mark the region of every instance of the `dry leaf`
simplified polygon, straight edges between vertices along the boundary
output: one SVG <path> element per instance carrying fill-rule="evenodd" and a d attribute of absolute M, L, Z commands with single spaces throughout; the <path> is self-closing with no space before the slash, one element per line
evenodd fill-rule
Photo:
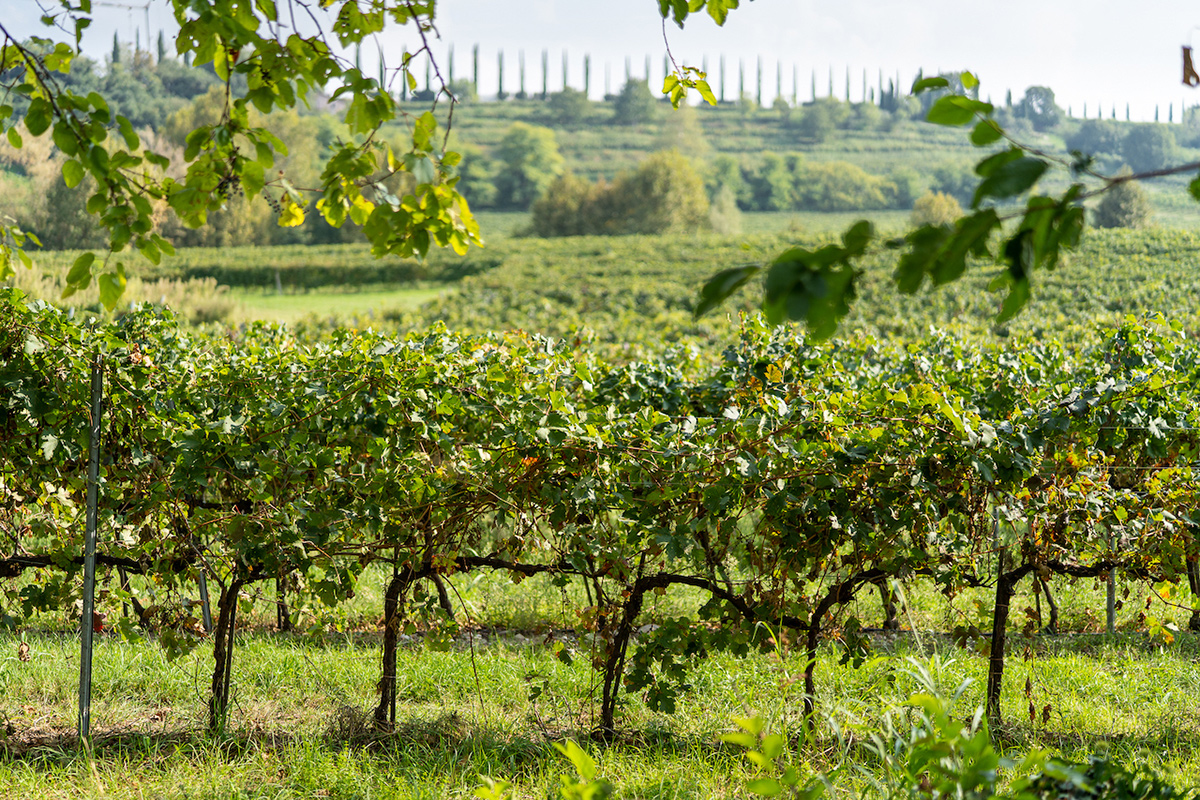
<path fill-rule="evenodd" d="M 22 641 L 18 646 L 17 651 L 17 657 L 20 662 L 30 662 L 30 648 L 27 642 Z"/>

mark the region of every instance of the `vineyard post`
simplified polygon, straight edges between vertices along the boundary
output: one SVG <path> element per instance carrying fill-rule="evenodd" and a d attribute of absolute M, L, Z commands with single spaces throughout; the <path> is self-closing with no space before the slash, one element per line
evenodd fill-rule
<path fill-rule="evenodd" d="M 101 407 L 103 389 L 102 372 L 102 355 L 97 351 L 92 364 L 91 377 L 91 423 L 89 433 L 89 451 L 84 562 L 84 581 L 81 620 L 81 653 L 79 687 L 79 736 L 83 741 L 90 737 L 90 711 L 94 624 L 94 603 L 97 524 L 99 450 Z"/>
<path fill-rule="evenodd" d="M 198 578 L 202 609 L 203 626 L 206 633 L 211 633 L 213 628 L 210 600 L 205 573 L 202 567 Z"/>
<path fill-rule="evenodd" d="M 1111 636 L 1115 633 L 1115 610 L 1116 588 L 1116 569 L 1114 566 L 1108 573 L 1106 592 L 1106 633 Z M 1112 551 L 1114 541 L 1112 531 L 1110 526 L 1108 537 L 1109 550 Z"/>

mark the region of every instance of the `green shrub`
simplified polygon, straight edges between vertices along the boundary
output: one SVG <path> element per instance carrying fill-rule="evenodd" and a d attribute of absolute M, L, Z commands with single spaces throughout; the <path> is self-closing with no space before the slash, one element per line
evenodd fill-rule
<path fill-rule="evenodd" d="M 1152 206 L 1144 189 L 1135 181 L 1127 181 L 1118 185 L 1106 192 L 1098 206 L 1093 213 L 1094 224 L 1103 228 L 1142 228 L 1148 224 L 1152 213 Z"/>
<path fill-rule="evenodd" d="M 940 192 L 928 191 L 914 203 L 910 219 L 913 226 L 934 225 L 950 225 L 963 216 L 963 211 L 959 203 L 953 196 Z"/>
<path fill-rule="evenodd" d="M 570 173 L 565 173 L 555 179 L 541 197 L 531 206 L 532 226 L 535 235 L 542 237 L 550 237 L 584 235 L 595 232 L 589 229 L 590 216 L 596 206 L 596 196 L 600 188 Z"/>
<path fill-rule="evenodd" d="M 642 124 L 652 121 L 657 111 L 657 103 L 649 88 L 644 80 L 631 78 L 627 81 L 614 101 L 614 121 L 619 124 L 627 125 Z"/>
<path fill-rule="evenodd" d="M 895 186 L 882 177 L 869 174 L 856 165 L 840 161 L 808 163 L 796 177 L 796 204 L 799 209 L 818 211 L 847 211 L 888 208 L 891 204 L 890 198 L 895 192 Z"/>
<path fill-rule="evenodd" d="M 527 208 L 544 193 L 551 183 L 564 169 L 564 160 L 559 151 L 554 132 L 548 128 L 516 122 L 507 131 L 496 152 L 500 165 L 495 181 L 498 204 L 503 207 Z"/>
<path fill-rule="evenodd" d="M 1174 133 L 1168 126 L 1149 123 L 1135 126 L 1124 138 L 1121 152 L 1127 164 L 1136 172 L 1150 171 L 1168 166 L 1176 158 L 1176 145 Z"/>
<path fill-rule="evenodd" d="M 709 205 L 702 180 L 685 157 L 673 150 L 651 154 L 634 172 L 622 174 L 611 184 L 589 184 L 573 176 L 564 176 L 555 181 L 532 208 L 534 232 L 542 236 L 559 236 L 601 234 L 654 234 L 688 232 L 709 227 Z"/>

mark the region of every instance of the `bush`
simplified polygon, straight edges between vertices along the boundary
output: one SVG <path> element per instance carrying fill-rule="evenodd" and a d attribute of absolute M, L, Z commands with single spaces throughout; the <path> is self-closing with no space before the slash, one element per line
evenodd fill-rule
<path fill-rule="evenodd" d="M 1105 193 L 1100 203 L 1093 213 L 1094 224 L 1103 228 L 1143 228 L 1148 224 L 1152 213 L 1152 206 L 1144 189 L 1135 181 L 1128 181 L 1119 184 Z"/>
<path fill-rule="evenodd" d="M 456 187 L 467 200 L 472 208 L 486 208 L 494 206 L 497 200 L 497 191 L 495 186 L 496 164 L 479 149 L 468 144 L 457 148 L 462 157 L 454 172 L 460 179 Z"/>
<path fill-rule="evenodd" d="M 954 197 L 945 193 L 929 191 L 915 201 L 910 219 L 913 226 L 934 225 L 950 225 L 963 216 L 962 208 Z"/>
<path fill-rule="evenodd" d="M 1096 119 L 1090 119 L 1082 122 L 1075 133 L 1065 137 L 1065 142 L 1069 150 L 1077 150 L 1086 154 L 1121 154 L 1124 135 L 1118 124 L 1114 122 Z"/>
<path fill-rule="evenodd" d="M 889 197 L 895 193 L 895 186 L 885 179 L 868 173 L 855 165 L 845 162 L 836 161 L 809 164 L 796 176 L 796 206 L 804 210 L 823 211 L 847 211 L 888 208 L 890 204 Z"/>
<path fill-rule="evenodd" d="M 616 232 L 653 234 L 690 232 L 708 226 L 709 205 L 702 181 L 686 157 L 674 150 L 654 153 L 641 163 L 634 173 L 618 177 L 610 192 L 620 201 L 615 204 L 613 224 Z"/>
<path fill-rule="evenodd" d="M 722 186 L 710 200 L 709 219 L 709 226 L 714 232 L 727 235 L 734 235 L 742 232 L 742 222 L 741 213 L 733 190 L 728 186 Z"/>
<path fill-rule="evenodd" d="M 710 209 L 702 181 L 686 158 L 676 151 L 663 151 L 650 155 L 633 173 L 623 174 L 611 185 L 591 184 L 569 175 L 558 178 L 532 207 L 534 232 L 541 236 L 558 236 L 604 234 L 654 234 L 687 232 L 709 227 Z"/>
<path fill-rule="evenodd" d="M 619 124 L 627 125 L 642 124 L 652 121 L 657 111 L 657 103 L 645 81 L 631 78 L 626 83 L 614 100 L 614 121 Z"/>
<path fill-rule="evenodd" d="M 1168 126 L 1150 123 L 1135 126 L 1125 137 L 1121 152 L 1126 163 L 1136 172 L 1150 171 L 1165 167 L 1172 163 L 1176 155 L 1176 144 L 1173 132 Z"/>
<path fill-rule="evenodd" d="M 783 157 L 776 153 L 768 152 L 763 155 L 759 168 L 752 178 L 754 207 L 764 211 L 778 211 L 792 209 L 795 197 L 794 191 L 795 177 L 789 169 Z"/>
<path fill-rule="evenodd" d="M 503 207 L 527 208 L 538 198 L 543 195 L 553 180 L 563 172 L 564 159 L 559 152 L 554 132 L 547 128 L 517 122 L 510 127 L 495 152 L 501 164 L 495 180 L 498 204 Z"/>
<path fill-rule="evenodd" d="M 733 155 L 721 154 L 706 162 L 707 166 L 705 181 L 707 191 L 710 198 L 715 198 L 722 188 L 729 187 L 739 208 L 745 210 L 753 207 L 753 193 L 744 176 L 740 160 Z"/>
<path fill-rule="evenodd" d="M 560 125 L 577 125 L 586 121 L 589 108 L 588 96 L 582 91 L 567 87 L 561 91 L 550 95 L 547 102 L 549 118 Z"/>
<path fill-rule="evenodd" d="M 552 237 L 584 235 L 595 231 L 589 230 L 589 218 L 594 208 L 597 193 L 601 188 L 577 177 L 571 173 L 563 173 L 552 182 L 545 193 L 532 205 L 532 227 L 535 235 L 542 237 Z"/>
<path fill-rule="evenodd" d="M 797 128 L 801 137 L 810 141 L 820 143 L 827 139 L 844 119 L 847 113 L 840 102 L 827 98 L 821 98 L 804 107 Z"/>

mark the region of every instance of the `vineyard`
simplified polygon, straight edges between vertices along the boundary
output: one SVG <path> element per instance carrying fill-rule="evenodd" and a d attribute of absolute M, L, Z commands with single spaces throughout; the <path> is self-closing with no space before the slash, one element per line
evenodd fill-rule
<path fill-rule="evenodd" d="M 1172 642 L 1200 589 L 1196 465 L 1200 360 L 1192 343 L 1192 233 L 1097 234 L 1063 278 L 1039 288 L 1038 304 L 995 338 L 994 303 L 977 283 L 901 300 L 885 284 L 891 268 L 883 252 L 867 267 L 872 281 L 843 339 L 817 347 L 792 330 L 770 331 L 756 318 L 690 320 L 698 277 L 731 260 L 754 260 L 776 244 L 649 240 L 511 241 L 482 253 L 493 261 L 420 313 L 395 317 L 386 332 L 255 326 L 220 333 L 191 330 L 149 306 L 102 323 L 9 293 L 1 300 L 0 522 L 5 621 L 20 629 L 73 607 L 80 598 L 91 401 L 87 377 L 97 363 L 103 380 L 98 555 L 107 625 L 128 636 L 152 630 L 169 658 L 212 645 L 206 696 L 209 728 L 220 733 L 235 724 L 239 621 L 252 597 L 269 598 L 278 627 L 318 629 L 371 578 L 383 578 L 379 639 L 370 723 L 380 733 L 397 730 L 398 663 L 414 633 L 435 650 L 450 646 L 464 625 L 454 594 L 465 580 L 547 580 L 560 589 L 574 625 L 549 648 L 562 663 L 583 662 L 595 673 L 594 736 L 612 741 L 636 705 L 669 715 L 684 701 L 705 661 L 791 647 L 797 652 L 801 730 L 818 737 L 821 714 L 836 703 L 818 671 L 826 646 L 846 665 L 873 663 L 876 619 L 894 628 L 900 594 L 927 585 L 946 597 L 989 595 L 987 624 L 964 618 L 950 632 L 963 653 L 986 659 L 986 715 L 996 731 L 1027 710 L 1002 703 L 1010 609 L 1021 582 L 1118 578 L 1156 587 L 1139 624 L 1156 643 Z M 274 280 L 274 269 L 320 287 L 319 269 L 285 261 L 230 260 L 251 285 Z M 212 589 L 211 610 L 195 599 L 202 582 Z M 1180 319 L 1123 317 L 1155 309 Z"/>

